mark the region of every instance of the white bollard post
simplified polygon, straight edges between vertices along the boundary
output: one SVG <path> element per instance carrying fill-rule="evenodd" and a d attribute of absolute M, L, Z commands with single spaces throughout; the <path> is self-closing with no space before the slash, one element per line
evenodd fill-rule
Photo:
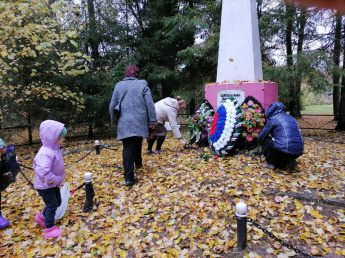
<path fill-rule="evenodd" d="M 247 211 L 247 206 L 245 203 L 241 202 L 236 204 L 237 227 L 237 246 L 240 250 L 244 250 L 246 248 L 247 236 L 247 227 L 246 223 Z"/>
<path fill-rule="evenodd" d="M 95 144 L 96 154 L 99 155 L 100 155 L 100 150 L 99 141 L 97 140 L 95 140 Z"/>
<path fill-rule="evenodd" d="M 86 196 L 86 202 L 83 208 L 84 213 L 85 212 L 89 212 L 92 211 L 93 207 L 93 201 L 94 193 L 92 183 L 92 175 L 90 172 L 86 172 L 84 175 L 84 179 Z"/>

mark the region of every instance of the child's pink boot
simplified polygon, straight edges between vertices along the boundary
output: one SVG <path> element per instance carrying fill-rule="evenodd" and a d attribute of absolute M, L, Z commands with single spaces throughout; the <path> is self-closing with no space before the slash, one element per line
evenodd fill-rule
<path fill-rule="evenodd" d="M 40 211 L 34 218 L 34 221 L 40 225 L 44 227 L 45 227 L 45 219 Z"/>
<path fill-rule="evenodd" d="M 9 225 L 9 221 L 3 217 L 1 213 L 0 214 L 0 229 L 3 228 L 7 227 Z"/>
<path fill-rule="evenodd" d="M 54 238 L 58 237 L 62 235 L 62 232 L 56 225 L 50 228 L 44 229 L 44 237 L 45 239 Z"/>

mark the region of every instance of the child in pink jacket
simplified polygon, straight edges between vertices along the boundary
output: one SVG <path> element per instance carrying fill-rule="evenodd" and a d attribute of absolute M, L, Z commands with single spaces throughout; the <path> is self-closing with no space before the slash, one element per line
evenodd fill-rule
<path fill-rule="evenodd" d="M 44 212 L 40 212 L 35 216 L 34 221 L 40 225 L 45 226 L 44 233 L 44 238 L 48 239 L 59 237 L 63 232 L 54 224 L 55 220 L 55 213 L 61 202 L 60 188 L 65 176 L 65 167 L 62 152 L 60 148 L 64 141 L 67 131 L 63 123 L 52 120 L 46 120 L 41 123 L 39 131 L 42 144 L 42 146 L 34 159 L 33 167 L 35 172 L 34 181 L 34 187 L 42 198 L 45 204 Z"/>

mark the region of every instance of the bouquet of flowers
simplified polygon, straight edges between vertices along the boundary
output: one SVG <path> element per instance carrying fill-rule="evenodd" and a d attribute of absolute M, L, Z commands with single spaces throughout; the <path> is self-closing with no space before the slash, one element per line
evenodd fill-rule
<path fill-rule="evenodd" d="M 246 149 L 251 150 L 257 147 L 257 137 L 261 131 L 266 121 L 264 115 L 264 110 L 259 102 L 252 96 L 248 96 L 244 101 L 241 107 L 243 112 L 242 119 L 242 124 L 243 130 L 241 136 L 241 143 Z"/>
<path fill-rule="evenodd" d="M 188 127 L 191 131 L 187 133 L 185 137 L 187 140 L 187 144 L 197 143 L 199 147 L 203 146 L 208 145 L 208 132 L 209 132 L 214 115 L 215 112 L 210 104 L 206 99 L 203 103 L 201 103 L 192 116 L 189 116 L 189 123 Z"/>
<path fill-rule="evenodd" d="M 221 156 L 229 154 L 233 148 L 238 138 L 241 133 L 242 127 L 242 110 L 235 98 L 229 97 L 224 104 L 219 107 L 212 122 L 211 128 L 209 132 L 209 136 L 210 146 L 212 153 L 218 156 Z"/>

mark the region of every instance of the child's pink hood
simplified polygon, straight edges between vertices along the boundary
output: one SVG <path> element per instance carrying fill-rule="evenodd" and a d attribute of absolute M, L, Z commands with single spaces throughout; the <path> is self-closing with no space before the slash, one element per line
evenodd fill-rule
<path fill-rule="evenodd" d="M 43 145 L 38 152 L 34 159 L 33 166 L 35 172 L 34 181 L 34 189 L 46 189 L 56 187 L 60 187 L 64 179 L 65 175 L 65 167 L 62 152 L 59 144 L 56 144 L 56 140 L 57 140 L 65 124 L 52 120 L 46 120 L 40 124 L 40 137 Z"/>
<path fill-rule="evenodd" d="M 41 123 L 39 131 L 41 140 L 43 145 L 43 146 L 48 147 L 53 149 L 57 149 L 60 148 L 60 145 L 56 143 L 61 132 L 64 127 L 64 124 L 60 122 L 53 120 L 46 120 Z"/>

